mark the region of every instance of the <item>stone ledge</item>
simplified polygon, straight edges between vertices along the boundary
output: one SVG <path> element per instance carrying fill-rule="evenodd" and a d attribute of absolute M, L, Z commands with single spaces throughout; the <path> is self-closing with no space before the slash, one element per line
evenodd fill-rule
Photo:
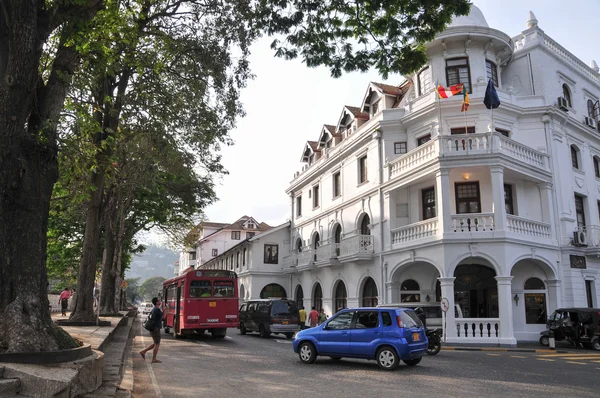
<path fill-rule="evenodd" d="M 10 363 L 33 364 L 56 364 L 58 363 L 75 361 L 92 355 L 91 345 L 88 344 L 83 346 L 71 349 L 63 350 L 59 351 L 16 353 L 0 354 L 0 363 Z"/>
<path fill-rule="evenodd" d="M 104 354 L 99 351 L 93 351 L 91 355 L 85 358 L 65 363 L 50 365 L 41 365 L 5 363 L 4 378 L 18 378 L 21 383 L 20 395 L 31 397 L 55 397 L 66 398 L 75 397 L 96 390 L 102 383 L 102 375 L 104 364 Z"/>

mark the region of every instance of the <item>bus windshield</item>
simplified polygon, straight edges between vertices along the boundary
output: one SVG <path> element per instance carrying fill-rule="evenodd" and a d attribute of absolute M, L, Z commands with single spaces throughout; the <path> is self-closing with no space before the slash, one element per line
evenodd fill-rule
<path fill-rule="evenodd" d="M 212 295 L 211 288 L 211 281 L 205 280 L 192 280 L 190 284 L 190 297 L 209 297 Z"/>
<path fill-rule="evenodd" d="M 227 281 L 214 281 L 214 297 L 234 297 L 235 295 L 234 286 L 234 282 L 229 280 Z"/>

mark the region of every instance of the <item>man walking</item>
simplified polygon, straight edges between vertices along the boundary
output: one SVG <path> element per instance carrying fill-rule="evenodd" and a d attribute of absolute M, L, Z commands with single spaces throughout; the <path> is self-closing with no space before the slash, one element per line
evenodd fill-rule
<path fill-rule="evenodd" d="M 66 316 L 66 314 L 68 307 L 68 301 L 71 295 L 70 294 L 68 288 L 65 287 L 63 291 L 61 293 L 59 297 L 59 303 L 61 306 L 61 312 L 62 316 Z"/>
<path fill-rule="evenodd" d="M 153 350 L 153 355 L 151 363 L 161 363 L 162 361 L 156 359 L 160 344 L 161 336 L 162 320 L 164 316 L 160 308 L 161 302 L 158 297 L 152 298 L 152 303 L 154 307 L 149 315 L 149 319 L 154 322 L 154 329 L 150 333 L 153 339 L 153 343 L 146 348 L 140 352 L 141 356 L 145 359 L 145 355 L 147 351 Z"/>
<path fill-rule="evenodd" d="M 299 317 L 300 329 L 302 330 L 306 328 L 306 319 L 307 315 L 304 306 L 300 309 L 299 313 Z"/>

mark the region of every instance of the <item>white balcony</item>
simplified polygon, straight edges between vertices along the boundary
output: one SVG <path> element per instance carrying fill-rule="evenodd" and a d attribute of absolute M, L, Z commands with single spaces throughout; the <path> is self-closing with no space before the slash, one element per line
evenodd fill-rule
<path fill-rule="evenodd" d="M 398 228 L 391 231 L 392 235 L 392 244 L 403 243 L 418 239 L 424 238 L 437 235 L 439 226 L 438 220 L 437 218 L 433 218 Z"/>
<path fill-rule="evenodd" d="M 494 231 L 494 213 L 470 213 L 468 214 L 451 215 L 452 229 L 453 232 L 467 232 L 472 233 L 479 232 Z"/>
<path fill-rule="evenodd" d="M 371 259 L 374 251 L 374 237 L 371 235 L 356 235 L 342 240 L 339 244 L 339 257 L 340 261 L 345 260 L 354 260 Z"/>
<path fill-rule="evenodd" d="M 512 215 L 507 215 L 507 227 L 508 231 L 519 234 L 529 236 L 543 238 L 551 238 L 551 225 L 547 223 L 531 220 L 516 216 Z"/>
<path fill-rule="evenodd" d="M 454 156 L 465 156 L 494 154 L 506 156 L 521 164 L 536 168 L 540 171 L 549 173 L 549 162 L 547 154 L 540 152 L 500 134 L 487 132 L 483 133 L 448 135 L 438 137 L 418 147 L 394 160 L 388 164 L 388 179 L 393 179 L 425 166 L 434 161 L 438 161 L 443 158 L 450 158 Z"/>

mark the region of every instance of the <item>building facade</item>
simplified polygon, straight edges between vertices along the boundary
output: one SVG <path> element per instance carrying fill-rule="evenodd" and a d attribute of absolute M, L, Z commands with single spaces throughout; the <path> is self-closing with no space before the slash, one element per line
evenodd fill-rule
<path fill-rule="evenodd" d="M 600 137 L 597 125 L 600 76 L 597 63 L 585 64 L 545 34 L 531 12 L 524 31 L 514 37 L 489 27 L 481 11 L 473 5 L 469 16 L 457 18 L 427 46 L 428 64 L 397 87 L 370 82 L 359 107 L 343 106 L 336 125 L 324 125 L 314 141 L 308 141 L 302 153 L 303 166 L 286 190 L 291 201 L 290 250 L 280 271 L 288 275 L 290 297 L 332 313 L 341 308 L 403 302 L 414 303 L 439 302 L 443 297 L 462 311 L 449 311 L 445 320 L 448 343 L 515 345 L 517 340 L 537 340 L 549 313 L 559 306 L 597 307 L 600 261 Z M 463 83 L 472 103 L 467 112 L 461 112 L 462 95 L 440 100 L 434 88 L 436 82 L 445 87 Z M 502 105 L 491 113 L 482 103 L 489 79 L 495 84 Z"/>

